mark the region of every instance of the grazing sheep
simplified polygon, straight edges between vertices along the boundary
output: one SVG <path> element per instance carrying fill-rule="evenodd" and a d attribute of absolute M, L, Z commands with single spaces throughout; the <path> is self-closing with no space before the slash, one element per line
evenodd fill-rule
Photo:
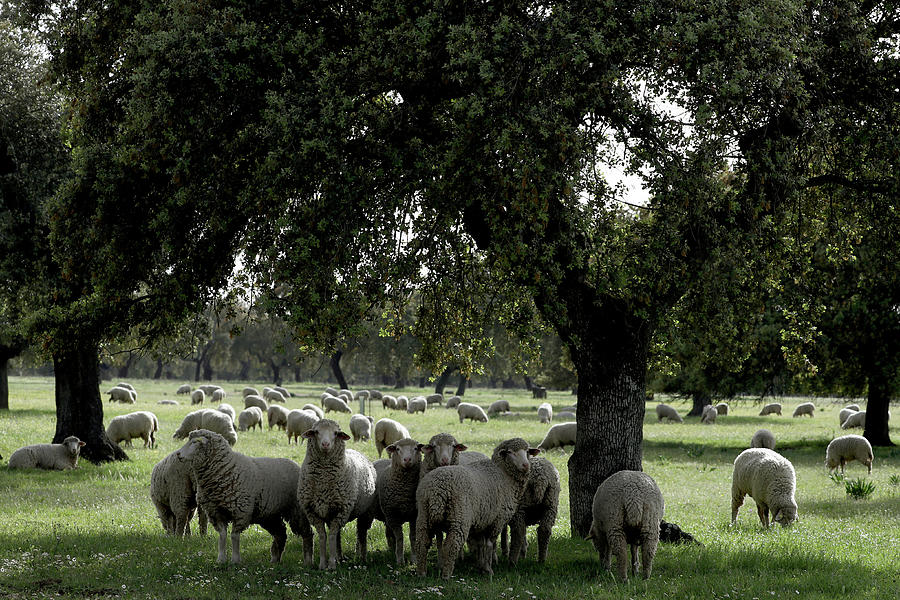
<path fill-rule="evenodd" d="M 839 466 L 843 475 L 845 463 L 856 460 L 866 466 L 870 475 L 872 470 L 873 452 L 870 442 L 862 436 L 850 434 L 833 439 L 827 446 L 825 464 L 829 471 L 834 472 Z"/>
<path fill-rule="evenodd" d="M 323 392 L 337 397 L 340 392 L 341 391 L 337 389 L 332 387 L 326 387 L 325 391 Z"/>
<path fill-rule="evenodd" d="M 292 394 L 285 388 L 279 385 L 277 385 L 273 387 L 274 390 L 279 392 L 285 399 L 288 398 L 292 397 Z"/>
<path fill-rule="evenodd" d="M 374 421 L 373 417 L 360 414 L 355 414 L 350 418 L 349 425 L 353 438 L 353 442 L 363 441 L 367 441 L 371 438 Z"/>
<path fill-rule="evenodd" d="M 62 443 L 54 444 L 38 444 L 26 446 L 15 450 L 9 458 L 8 465 L 9 469 L 22 468 L 39 468 L 49 470 L 64 470 L 77 468 L 77 464 L 81 449 L 86 444 L 75 436 L 68 436 Z"/>
<path fill-rule="evenodd" d="M 221 386 L 213 384 L 204 384 L 197 387 L 203 391 L 204 391 L 205 395 L 211 397 L 215 390 L 222 389 Z"/>
<path fill-rule="evenodd" d="M 192 390 L 191 385 L 189 384 L 183 384 L 177 388 L 176 394 L 179 395 L 190 394 Z"/>
<path fill-rule="evenodd" d="M 303 462 L 297 492 L 299 503 L 319 536 L 319 569 L 336 569 L 338 548 L 341 528 L 350 521 L 357 519 L 357 553 L 361 562 L 365 562 L 367 550 L 367 532 L 374 518 L 378 505 L 375 490 L 376 471 L 368 458 L 356 451 L 345 447 L 345 442 L 351 437 L 342 431 L 338 423 L 329 419 L 322 419 L 302 435 L 307 441 L 307 451 Z M 312 556 L 306 565 L 311 566 Z"/>
<path fill-rule="evenodd" d="M 220 412 L 229 415 L 234 424 L 236 417 L 236 413 L 234 408 L 230 404 L 226 403 L 222 403 L 215 409 Z"/>
<path fill-rule="evenodd" d="M 179 405 L 179 402 L 175 400 L 169 399 L 162 399 L 157 402 L 158 405 Z"/>
<path fill-rule="evenodd" d="M 233 422 L 226 414 L 210 409 L 201 409 L 187 414 L 179 427 L 173 434 L 173 439 L 185 439 L 191 431 L 202 429 L 213 431 L 220 434 L 232 445 L 236 443 L 237 437 Z"/>
<path fill-rule="evenodd" d="M 706 424 L 714 424 L 719 413 L 714 405 L 706 405 L 703 409 L 701 417 L 701 423 Z"/>
<path fill-rule="evenodd" d="M 839 425 L 843 425 L 847 418 L 859 411 L 849 408 L 843 408 L 839 413 Z"/>
<path fill-rule="evenodd" d="M 715 409 L 717 410 L 718 415 L 728 415 L 729 411 L 729 406 L 726 402 L 721 402 L 715 405 Z"/>
<path fill-rule="evenodd" d="M 548 424 L 552 422 L 553 414 L 553 410 L 551 404 L 544 402 L 546 403 L 541 403 L 538 407 L 537 412 L 541 423 L 546 423 Z"/>
<path fill-rule="evenodd" d="M 130 404 L 136 403 L 136 393 L 132 390 L 122 387 L 116 386 L 105 392 L 110 395 L 109 402 L 113 402 L 113 401 Z"/>
<path fill-rule="evenodd" d="M 291 410 L 288 414 L 286 429 L 289 445 L 294 441 L 300 444 L 300 437 L 316 423 L 320 420 L 316 414 L 306 410 Z"/>
<path fill-rule="evenodd" d="M 577 416 L 575 412 L 567 411 L 561 411 L 555 414 L 557 420 L 576 420 Z"/>
<path fill-rule="evenodd" d="M 211 402 L 221 402 L 226 399 L 227 395 L 226 391 L 221 388 L 213 390 L 211 397 Z"/>
<path fill-rule="evenodd" d="M 840 427 L 845 430 L 856 427 L 864 428 L 865 426 L 866 411 L 858 411 L 848 416 L 844 422 Z"/>
<path fill-rule="evenodd" d="M 159 429 L 159 423 L 155 414 L 148 411 L 138 411 L 124 415 L 116 416 L 111 419 L 106 430 L 107 436 L 115 445 L 124 440 L 126 449 L 133 447 L 131 439 L 140 437 L 144 442 L 144 448 L 154 448 L 156 444 L 156 433 Z"/>
<path fill-rule="evenodd" d="M 463 402 L 457 406 L 457 411 L 460 423 L 467 418 L 473 421 L 488 422 L 488 417 L 480 406 L 471 403 Z"/>
<path fill-rule="evenodd" d="M 324 409 L 324 413 L 328 413 L 332 411 L 350 413 L 352 412 L 346 401 L 340 397 L 329 396 L 324 398 L 322 402 Z"/>
<path fill-rule="evenodd" d="M 734 461 L 732 488 L 732 524 L 736 520 L 739 509 L 746 495 L 750 496 L 756 501 L 758 516 L 764 528 L 769 528 L 769 512 L 772 511 L 772 521 L 778 523 L 785 527 L 797 519 L 797 505 L 794 497 L 796 485 L 796 477 L 794 469 L 789 460 L 773 450 L 765 448 L 750 448 L 742 452 Z"/>
<path fill-rule="evenodd" d="M 409 399 L 406 409 L 407 413 L 412 414 L 417 412 L 421 412 L 425 413 L 427 406 L 427 399 L 423 396 L 418 396 L 410 400 Z"/>
<path fill-rule="evenodd" d="M 286 403 L 286 397 L 279 391 L 275 389 L 270 389 L 264 394 L 264 399 L 268 402 L 275 402 Z"/>
<path fill-rule="evenodd" d="M 178 460 L 189 463 L 196 483 L 198 505 L 207 515 L 214 529 L 219 533 L 217 562 L 226 562 L 226 536 L 231 522 L 232 563 L 240 563 L 240 534 L 253 523 L 258 524 L 272 536 L 271 563 L 280 562 L 287 540 L 284 521 L 288 522 L 293 532 L 302 537 L 304 557 L 312 561 L 312 532 L 298 504 L 296 492 L 301 469 L 294 461 L 286 458 L 252 457 L 233 451 L 222 435 L 202 428 L 190 433 L 189 440 L 176 453 Z"/>
<path fill-rule="evenodd" d="M 566 445 L 574 445 L 576 438 L 577 423 L 572 422 L 554 425 L 550 428 L 544 438 L 537 447 L 543 450 L 547 450 L 558 447 L 562 448 Z"/>
<path fill-rule="evenodd" d="M 358 390 L 354 395 L 354 401 L 361 401 L 364 403 L 369 401 L 371 396 L 369 390 Z"/>
<path fill-rule="evenodd" d="M 192 392 L 190 396 L 192 405 L 196 405 L 198 404 L 202 405 L 205 399 L 205 392 L 201 389 L 197 389 Z"/>
<path fill-rule="evenodd" d="M 383 409 L 390 409 L 395 410 L 397 407 L 397 402 L 396 397 L 392 396 L 393 395 L 383 394 L 381 400 Z"/>
<path fill-rule="evenodd" d="M 483 460 L 467 465 L 448 466 L 432 470 L 421 478 L 416 494 L 417 515 L 416 536 L 417 575 L 425 576 L 427 554 L 433 537 L 440 532 L 447 533 L 440 552 L 440 562 L 443 579 L 449 579 L 453 572 L 456 560 L 464 543 L 469 539 L 471 547 L 476 548 L 479 566 L 491 575 L 495 542 L 503 527 L 515 514 L 523 495 L 531 465 L 529 458 L 539 453 L 538 449 L 530 448 L 527 442 L 519 437 L 502 442 L 496 447 L 490 460 Z"/>
<path fill-rule="evenodd" d="M 384 449 L 389 445 L 401 439 L 410 437 L 409 431 L 403 425 L 396 421 L 388 418 L 381 418 L 375 425 L 374 430 L 375 446 L 379 456 L 380 457 Z"/>
<path fill-rule="evenodd" d="M 254 387 L 247 386 L 249 387 L 244 387 L 242 390 L 242 397 L 245 397 L 249 395 L 259 395 L 259 394 L 258 390 Z"/>
<path fill-rule="evenodd" d="M 300 410 L 306 410 L 315 413 L 320 419 L 324 417 L 324 411 L 319 407 L 313 404 L 307 403 L 302 406 Z"/>
<path fill-rule="evenodd" d="M 510 406 L 508 400 L 498 400 L 491 403 L 487 411 L 487 415 L 490 416 L 500 413 L 510 411 Z"/>
<path fill-rule="evenodd" d="M 278 405 L 273 405 L 268 408 L 267 414 L 268 426 L 270 430 L 275 426 L 276 426 L 282 430 L 286 430 L 289 412 L 285 407 Z"/>
<path fill-rule="evenodd" d="M 347 389 L 342 389 L 338 391 L 337 397 L 343 399 L 346 403 L 350 403 L 354 400 L 354 396 L 353 392 Z"/>
<path fill-rule="evenodd" d="M 806 415 L 810 416 L 811 418 L 814 416 L 815 406 L 812 402 L 806 402 L 798 405 L 795 409 L 792 416 L 795 417 Z"/>
<path fill-rule="evenodd" d="M 775 449 L 775 438 L 773 433 L 767 429 L 758 429 L 751 439 L 750 448 L 767 448 L 773 450 Z"/>
<path fill-rule="evenodd" d="M 443 394 L 439 393 L 434 393 L 426 396 L 426 400 L 427 404 L 434 404 L 443 405 Z"/>
<path fill-rule="evenodd" d="M 594 497 L 592 508 L 592 524 L 588 535 L 598 552 L 601 566 L 605 570 L 611 570 L 611 554 L 616 554 L 618 575 L 623 582 L 628 580 L 628 548 L 631 548 L 631 570 L 633 575 L 637 575 L 638 561 L 638 546 L 641 547 L 641 563 L 643 580 L 649 579 L 659 540 L 660 526 L 664 511 L 664 501 L 659 487 L 649 475 L 638 471 L 625 470 L 614 473 L 599 485 Z"/>
<path fill-rule="evenodd" d="M 758 416 L 763 416 L 771 414 L 776 414 L 780 416 L 782 415 L 782 405 L 779 403 L 771 403 L 764 405 Z"/>
<path fill-rule="evenodd" d="M 255 395 L 249 395 L 244 397 L 245 408 L 250 408 L 251 406 L 255 406 L 259 408 L 262 412 L 267 413 L 268 411 L 268 403 L 262 397 Z"/>
<path fill-rule="evenodd" d="M 116 384 L 116 387 L 122 387 L 134 392 L 136 392 L 136 390 L 132 384 L 125 382 L 120 382 Z"/>
<path fill-rule="evenodd" d="M 510 562 L 515 565 L 519 559 L 523 559 L 527 552 L 526 528 L 530 525 L 538 525 L 537 533 L 538 549 L 538 562 L 542 563 L 546 561 L 552 528 L 556 521 L 560 488 L 560 478 L 557 470 L 550 461 L 542 457 L 530 457 L 531 466 L 523 495 L 516 512 L 508 524 L 511 537 L 507 546 L 507 527 L 502 528 L 501 547 L 504 555 L 508 556 Z"/>
<path fill-rule="evenodd" d="M 406 395 L 401 395 L 397 397 L 397 403 L 396 410 L 406 410 L 408 407 L 408 399 Z"/>
<path fill-rule="evenodd" d="M 394 553 L 397 566 L 404 566 L 403 523 L 409 523 L 409 540 L 411 552 L 410 562 L 416 563 L 415 549 L 416 491 L 420 477 L 421 445 L 411 438 L 403 438 L 387 446 L 386 450 L 390 459 L 388 468 L 377 470 L 376 490 L 389 548 Z"/>
<path fill-rule="evenodd" d="M 257 427 L 262 431 L 263 418 L 263 414 L 260 408 L 255 406 L 252 406 L 243 410 L 238 417 L 238 430 L 243 432 L 246 431 L 251 430 Z"/>
<path fill-rule="evenodd" d="M 446 401 L 445 407 L 448 409 L 456 408 L 462 401 L 461 397 L 457 395 L 454 395 Z"/>
<path fill-rule="evenodd" d="M 664 418 L 679 423 L 683 423 L 683 419 L 674 408 L 666 404 L 658 404 L 656 407 L 656 413 L 658 417 L 658 421 L 662 421 Z"/>
<path fill-rule="evenodd" d="M 198 507 L 196 497 L 196 484 L 189 463 L 177 459 L 176 452 L 172 452 L 154 466 L 151 474 L 150 487 L 150 496 L 165 532 L 176 537 L 190 536 L 190 522 L 195 511 Z M 207 518 L 205 512 L 199 509 L 198 514 L 200 535 L 205 535 L 207 530 Z"/>
<path fill-rule="evenodd" d="M 850 404 L 845 407 L 846 409 L 850 409 L 856 412 L 860 411 L 861 409 L 859 405 L 854 403 L 855 404 Z"/>

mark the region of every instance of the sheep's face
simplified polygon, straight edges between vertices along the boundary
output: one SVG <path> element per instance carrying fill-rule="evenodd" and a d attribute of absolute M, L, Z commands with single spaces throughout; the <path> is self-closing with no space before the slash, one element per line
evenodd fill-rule
<path fill-rule="evenodd" d="M 208 441 L 205 437 L 199 436 L 191 436 L 189 440 L 185 443 L 183 447 L 176 451 L 176 456 L 179 461 L 190 461 L 204 445 L 208 443 Z"/>
<path fill-rule="evenodd" d="M 795 521 L 798 519 L 797 508 L 796 506 L 785 506 L 774 513 L 772 521 L 780 524 L 784 527 L 788 527 Z"/>
<path fill-rule="evenodd" d="M 327 454 L 331 452 L 338 446 L 343 447 L 343 441 L 350 439 L 349 435 L 340 430 L 340 425 L 332 420 L 322 419 L 314 427 L 306 431 L 302 436 L 308 440 L 310 446 L 314 446 L 321 452 Z"/>
<path fill-rule="evenodd" d="M 86 444 L 78 438 L 74 436 L 69 436 L 63 441 L 63 445 L 65 445 L 70 456 L 75 457 L 79 456 L 81 448 Z"/>
<path fill-rule="evenodd" d="M 466 450 L 467 446 L 457 442 L 451 435 L 446 439 L 440 439 L 436 440 L 433 438 L 429 444 L 421 446 L 421 450 L 427 454 L 432 454 L 434 463 L 438 467 L 458 464 L 458 453 Z"/>
<path fill-rule="evenodd" d="M 404 439 L 390 445 L 385 448 L 392 461 L 392 466 L 401 469 L 418 469 L 421 461 L 421 445 L 410 439 Z"/>
<path fill-rule="evenodd" d="M 530 464 L 529 457 L 536 456 L 540 453 L 540 449 L 536 448 L 528 448 L 512 450 L 513 449 L 499 449 L 499 456 L 516 470 L 521 473 L 527 473 L 530 469 Z"/>

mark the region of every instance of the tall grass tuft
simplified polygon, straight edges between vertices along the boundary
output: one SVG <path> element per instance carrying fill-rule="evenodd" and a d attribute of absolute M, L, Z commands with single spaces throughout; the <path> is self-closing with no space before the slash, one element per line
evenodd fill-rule
<path fill-rule="evenodd" d="M 875 483 L 861 478 L 858 478 L 854 480 L 847 480 L 845 483 L 845 489 L 847 494 L 852 498 L 858 500 L 866 499 L 874 492 L 876 487 Z"/>

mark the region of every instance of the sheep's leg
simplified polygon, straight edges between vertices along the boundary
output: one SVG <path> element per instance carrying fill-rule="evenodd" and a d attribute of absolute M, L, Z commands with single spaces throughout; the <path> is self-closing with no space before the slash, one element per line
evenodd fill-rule
<path fill-rule="evenodd" d="M 232 526 L 231 540 L 232 544 L 232 555 L 231 562 L 235 564 L 240 564 L 240 536 L 243 530 L 247 528 L 248 524 L 239 525 L 236 521 Z"/>
<path fill-rule="evenodd" d="M 769 510 L 767 505 L 761 503 L 757 503 L 757 510 L 759 518 L 764 528 L 769 528 Z"/>
<path fill-rule="evenodd" d="M 631 562 L 631 575 L 636 576 L 638 572 L 638 556 L 639 556 L 637 543 L 630 544 Z"/>
<path fill-rule="evenodd" d="M 402 521 L 400 524 L 393 523 L 386 528 L 386 533 L 390 531 L 389 547 L 394 553 L 397 566 L 400 567 L 404 566 L 405 562 L 405 555 L 403 529 Z M 409 530 L 413 531 L 412 526 Z"/>
<path fill-rule="evenodd" d="M 537 558 L 539 563 L 544 563 L 547 557 L 549 548 L 549 541 L 551 537 L 553 520 L 545 519 L 538 524 L 537 534 L 538 550 L 538 556 Z M 527 550 L 527 544 L 523 546 L 523 559 Z M 555 522 L 555 515 L 553 519 Z"/>
<path fill-rule="evenodd" d="M 315 523 L 315 527 L 319 541 L 319 552 L 320 556 L 319 565 L 319 569 L 325 570 L 327 566 L 327 559 L 328 535 L 323 521 L 319 521 Z"/>
<path fill-rule="evenodd" d="M 745 495 L 733 489 L 732 496 L 732 514 L 731 523 L 733 524 L 736 520 L 739 508 L 743 505 L 744 496 Z"/>
<path fill-rule="evenodd" d="M 435 541 L 437 550 L 438 568 L 442 569 L 444 564 L 443 557 L 443 548 L 444 536 L 443 531 L 439 530 L 435 532 Z"/>
<path fill-rule="evenodd" d="M 446 540 L 444 540 L 441 554 L 442 558 L 441 570 L 443 579 L 448 580 L 452 575 L 454 568 L 456 559 L 466 539 L 466 532 L 462 528 L 457 525 L 452 525 L 447 533 Z"/>
<path fill-rule="evenodd" d="M 198 507 L 197 511 L 198 513 L 198 519 L 199 535 L 206 536 L 207 532 L 208 517 L 206 513 L 202 508 Z M 188 535 L 189 533 L 189 524 L 188 526 Z"/>
<path fill-rule="evenodd" d="M 227 523 L 214 522 L 213 525 L 214 529 L 218 532 L 219 536 L 218 543 L 218 553 L 217 562 L 222 563 L 227 562 L 226 547 L 226 543 L 228 524 Z"/>
<path fill-rule="evenodd" d="M 357 520 L 357 524 L 356 528 L 357 534 L 357 555 L 360 562 L 365 563 L 367 556 L 367 534 L 373 519 L 369 517 L 360 516 Z"/>
<path fill-rule="evenodd" d="M 648 534 L 644 539 L 641 546 L 642 556 L 641 554 L 642 572 L 642 576 L 644 580 L 650 579 L 652 565 L 657 549 L 659 538 L 658 540 L 658 535 Z"/>
<path fill-rule="evenodd" d="M 524 519 L 524 515 L 516 514 L 508 524 L 510 532 L 510 543 L 508 551 L 508 559 L 511 565 L 516 565 L 519 559 L 524 557 L 524 547 L 527 527 Z M 501 533 L 506 534 L 506 527 L 504 527 Z"/>
<path fill-rule="evenodd" d="M 270 550 L 272 563 L 276 563 L 280 562 L 285 549 L 287 537 L 285 524 L 280 517 L 275 517 L 260 523 L 260 526 L 273 536 L 273 542 Z"/>
<path fill-rule="evenodd" d="M 603 571 L 609 571 L 611 566 L 610 546 L 605 533 L 602 532 L 598 533 L 594 532 L 593 534 L 592 541 L 597 551 L 600 564 Z"/>
<path fill-rule="evenodd" d="M 416 535 L 416 571 L 418 576 L 424 576 L 426 573 L 426 566 L 428 550 L 431 544 L 431 534 L 423 524 Z M 420 522 L 417 520 L 416 528 L 420 528 Z M 424 520 L 420 513 L 419 520 Z"/>
<path fill-rule="evenodd" d="M 627 583 L 628 565 L 628 545 L 624 534 L 620 533 L 613 533 L 608 535 L 608 542 L 611 552 L 615 554 L 617 558 L 617 569 L 620 580 Z"/>
<path fill-rule="evenodd" d="M 417 560 L 416 557 L 416 531 L 414 522 L 410 522 L 409 529 L 410 555 L 410 563 L 415 564 Z"/>
<path fill-rule="evenodd" d="M 327 541 L 330 554 L 327 565 L 327 570 L 336 570 L 338 550 L 340 546 L 340 531 L 343 524 L 338 521 L 332 521 L 329 525 L 328 537 Z"/>

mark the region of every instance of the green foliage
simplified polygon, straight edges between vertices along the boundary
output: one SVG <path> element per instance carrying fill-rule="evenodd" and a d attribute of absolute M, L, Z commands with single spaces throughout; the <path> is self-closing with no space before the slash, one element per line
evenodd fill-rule
<path fill-rule="evenodd" d="M 896 487 L 900 486 L 900 475 L 894 474 L 895 475 L 891 475 L 887 482 L 892 486 Z"/>
<path fill-rule="evenodd" d="M 845 490 L 847 495 L 856 500 L 868 499 L 871 494 L 875 491 L 876 487 L 874 482 L 860 478 L 856 478 L 858 479 L 845 481 Z"/>
<path fill-rule="evenodd" d="M 843 473 L 841 473 L 834 471 L 829 474 L 829 479 L 834 483 L 839 485 L 845 483 L 846 477 Z"/>

